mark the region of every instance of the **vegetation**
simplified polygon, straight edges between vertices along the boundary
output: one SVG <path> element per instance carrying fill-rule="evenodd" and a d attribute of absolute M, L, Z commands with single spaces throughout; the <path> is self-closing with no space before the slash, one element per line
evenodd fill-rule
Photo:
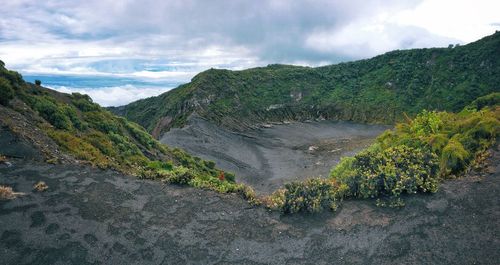
<path fill-rule="evenodd" d="M 10 82 L 6 79 L 2 77 L 0 77 L 0 104 L 5 105 L 7 105 L 9 102 L 14 96 L 14 91 L 10 84 Z"/>
<path fill-rule="evenodd" d="M 370 59 L 315 68 L 281 65 L 273 65 L 240 71 L 234 71 L 210 69 L 195 76 L 191 82 L 156 97 L 141 100 L 119 108 L 111 108 L 112 111 L 140 124 L 156 137 L 173 127 L 182 126 L 193 112 L 221 125 L 234 129 L 238 129 L 258 123 L 270 121 L 297 120 L 324 118 L 376 123 L 392 123 L 404 120 L 403 112 L 412 117 L 424 110 L 459 111 L 478 97 L 497 91 L 500 83 L 500 31 L 476 42 L 463 46 L 448 48 L 416 49 L 390 52 Z M 492 100 L 498 100 L 498 94 L 492 96 Z"/>
<path fill-rule="evenodd" d="M 44 182 L 42 181 L 40 181 L 36 183 L 33 187 L 34 190 L 39 192 L 43 192 L 47 190 L 48 189 L 48 185 Z"/>
<path fill-rule="evenodd" d="M 12 188 L 8 186 L 4 186 L 0 185 L 0 200 L 6 200 L 15 199 L 16 197 L 24 195 L 24 193 L 16 192 L 14 192 Z"/>
<path fill-rule="evenodd" d="M 285 188 L 274 193 L 265 201 L 268 207 L 280 210 L 285 213 L 304 212 L 316 212 L 328 208 L 335 210 L 339 202 L 346 198 L 378 198 L 377 205 L 394 207 L 405 205 L 400 195 L 421 192 L 437 192 L 439 182 L 444 179 L 454 177 L 465 171 L 479 159 L 485 150 L 496 142 L 500 132 L 500 107 L 497 100 L 490 100 L 497 97 L 495 93 L 478 99 L 458 113 L 427 111 L 423 111 L 415 118 L 404 123 L 398 123 L 394 130 L 389 130 L 382 134 L 372 146 L 352 157 L 343 158 L 339 164 L 333 168 L 329 179 L 315 179 L 287 184 Z"/>
<path fill-rule="evenodd" d="M 194 157 L 179 149 L 174 149 L 161 144 L 140 126 L 121 117 L 116 116 L 93 102 L 89 96 L 76 93 L 69 95 L 26 83 L 18 73 L 6 69 L 2 63 L 0 67 L 0 92 L 3 106 L 12 103 L 11 108 L 27 115 L 34 115 L 39 122 L 38 127 L 57 143 L 63 150 L 82 162 L 105 169 L 107 168 L 144 178 L 158 179 L 170 183 L 186 185 L 227 193 L 238 193 L 250 201 L 256 200 L 252 189 L 241 184 L 236 184 L 234 175 L 228 172 L 223 172 L 215 167 L 215 163 Z M 40 190 L 47 188 L 42 183 L 34 188 Z M 52 157 L 50 161 L 57 162 Z M 221 174 L 226 177 L 220 179 Z"/>

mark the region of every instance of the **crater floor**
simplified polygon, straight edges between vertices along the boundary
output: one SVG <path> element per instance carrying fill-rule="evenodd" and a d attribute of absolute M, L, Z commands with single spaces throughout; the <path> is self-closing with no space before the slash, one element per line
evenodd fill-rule
<path fill-rule="evenodd" d="M 366 147 L 382 132 L 390 127 L 382 125 L 371 125 L 348 122 L 338 122 L 328 121 L 269 125 L 269 128 L 250 130 L 243 133 L 237 133 L 226 130 L 193 115 L 189 121 L 188 125 L 181 129 L 173 129 L 163 135 L 160 141 L 171 146 L 182 148 L 192 154 L 210 160 L 215 161 L 218 167 L 224 170 L 236 173 L 238 181 L 251 185 L 258 193 L 269 193 L 280 187 L 283 183 L 314 176 L 328 176 L 330 169 L 339 162 L 340 158 L 344 156 L 350 156 Z"/>

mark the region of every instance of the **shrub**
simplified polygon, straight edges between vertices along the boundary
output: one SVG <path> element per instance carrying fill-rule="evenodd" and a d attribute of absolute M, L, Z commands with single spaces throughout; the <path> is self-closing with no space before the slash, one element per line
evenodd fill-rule
<path fill-rule="evenodd" d="M 80 110 L 84 112 L 95 111 L 100 109 L 100 105 L 93 103 L 92 99 L 87 95 L 82 94 L 78 93 L 72 93 L 72 104 L 74 105 Z"/>
<path fill-rule="evenodd" d="M 260 205 L 261 203 L 261 202 L 258 198 L 254 190 L 249 186 L 243 185 L 242 184 L 238 190 L 238 193 L 246 200 L 251 204 L 254 205 Z"/>
<path fill-rule="evenodd" d="M 9 81 L 6 79 L 2 77 L 0 77 L 0 104 L 5 105 L 7 105 L 12 98 L 13 98 L 15 93 Z"/>
<path fill-rule="evenodd" d="M 11 187 L 5 186 L 0 186 L 0 200 L 4 200 L 11 199 L 15 198 L 14 193 Z"/>
<path fill-rule="evenodd" d="M 78 159 L 80 159 L 91 162 L 92 164 L 103 168 L 107 168 L 111 164 L 107 157 L 102 154 L 98 149 L 83 139 L 76 136 L 71 133 L 65 131 L 53 130 L 48 130 L 49 136 L 53 139 L 65 150 L 72 154 Z"/>
<path fill-rule="evenodd" d="M 17 196 L 21 196 L 25 194 L 24 193 L 16 192 L 14 192 L 12 188 L 8 186 L 1 186 L 0 184 L 0 200 L 8 200 L 16 198 Z"/>
<path fill-rule="evenodd" d="M 469 106 L 475 109 L 480 110 L 484 108 L 484 107 L 491 106 L 500 105 L 500 92 L 495 92 L 482 97 L 480 97 L 473 101 Z"/>
<path fill-rule="evenodd" d="M 155 170 L 164 170 L 169 171 L 173 169 L 173 166 L 172 162 L 168 161 L 169 162 L 157 161 L 152 161 L 150 162 L 149 162 L 147 167 L 150 169 Z"/>
<path fill-rule="evenodd" d="M 272 203 L 271 207 L 279 207 L 283 213 L 287 213 L 308 212 L 312 213 L 321 211 L 325 208 L 336 210 L 338 206 L 338 202 L 342 200 L 346 195 L 348 191 L 348 186 L 345 184 L 340 184 L 333 180 L 329 180 L 318 178 L 314 178 L 301 182 L 294 182 L 286 184 L 284 190 L 281 190 L 272 195 L 270 200 Z"/>
<path fill-rule="evenodd" d="M 44 182 L 42 181 L 40 181 L 36 183 L 33 187 L 33 189 L 39 192 L 42 192 L 48 189 L 48 185 Z"/>
<path fill-rule="evenodd" d="M 191 180 L 195 179 L 195 173 L 194 175 L 193 171 L 188 168 L 181 166 L 177 166 L 179 167 L 175 167 L 172 171 L 168 172 L 164 175 L 164 180 L 169 183 L 171 183 L 185 185 L 189 184 Z"/>
<path fill-rule="evenodd" d="M 35 84 L 38 86 L 41 86 L 41 82 L 42 84 L 41 80 L 35 80 Z"/>
<path fill-rule="evenodd" d="M 441 175 L 455 174 L 465 169 L 470 155 L 468 151 L 464 148 L 462 144 L 453 137 L 443 149 L 441 157 L 440 165 L 440 169 Z"/>
<path fill-rule="evenodd" d="M 94 111 L 90 111 L 82 113 L 85 121 L 89 123 L 89 126 L 100 131 L 104 133 L 108 133 L 112 132 L 116 134 L 121 134 L 120 126 L 121 128 L 120 122 L 117 122 L 111 114 L 107 112 L 99 110 Z"/>
<path fill-rule="evenodd" d="M 206 167 L 211 168 L 209 169 L 214 169 L 215 167 L 215 162 L 211 161 L 207 161 L 209 160 L 205 161 L 204 162 Z"/>
<path fill-rule="evenodd" d="M 155 139 L 142 128 L 138 125 L 121 118 L 124 124 L 128 131 L 134 138 L 138 142 L 145 147 L 149 149 L 153 149 L 154 148 L 158 145 Z"/>
<path fill-rule="evenodd" d="M 359 189 L 352 192 L 363 198 L 371 198 L 381 196 L 399 197 L 403 193 L 416 193 L 417 191 L 428 192 L 433 192 L 437 191 L 437 184 L 438 163 L 437 156 L 429 152 L 402 145 L 401 146 L 391 147 L 378 153 L 370 152 L 363 152 L 355 156 L 356 161 L 352 164 L 359 174 Z"/>
<path fill-rule="evenodd" d="M 443 122 L 439 116 L 437 112 L 424 110 L 411 122 L 411 131 L 417 136 L 423 136 L 438 132 L 439 129 L 443 126 Z"/>
<path fill-rule="evenodd" d="M 56 103 L 55 103 L 53 99 L 52 99 L 45 96 L 41 97 L 34 97 L 33 99 L 34 109 L 46 120 L 51 124 L 58 129 L 69 130 L 71 127 L 71 123 L 70 119 L 66 116 L 65 112 L 65 108 L 61 107 Z"/>

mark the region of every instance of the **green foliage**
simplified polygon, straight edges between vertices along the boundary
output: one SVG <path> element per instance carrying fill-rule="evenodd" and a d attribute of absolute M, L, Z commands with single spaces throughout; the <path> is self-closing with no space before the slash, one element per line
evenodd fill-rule
<path fill-rule="evenodd" d="M 191 169 L 181 166 L 177 167 L 176 166 L 173 170 L 165 172 L 164 175 L 164 180 L 169 183 L 171 183 L 185 185 L 189 184 L 196 176 L 194 172 Z"/>
<path fill-rule="evenodd" d="M 271 199 L 274 201 L 278 201 L 280 209 L 285 213 L 308 212 L 320 212 L 325 208 L 329 208 L 333 210 L 337 209 L 339 201 L 345 196 L 348 189 L 347 184 L 339 184 L 334 181 L 318 178 L 314 178 L 301 182 L 293 182 L 285 185 L 284 192 L 279 191 L 270 197 L 279 197 Z"/>
<path fill-rule="evenodd" d="M 442 120 L 436 112 L 426 111 L 428 110 L 424 110 L 417 115 L 415 119 L 411 123 L 410 128 L 412 133 L 416 135 L 417 137 L 431 135 L 429 134 L 434 134 L 439 131 L 443 124 Z"/>
<path fill-rule="evenodd" d="M 495 92 L 482 97 L 480 97 L 473 101 L 469 106 L 470 107 L 479 110 L 483 109 L 484 107 L 500 105 L 500 92 Z"/>
<path fill-rule="evenodd" d="M 97 148 L 83 139 L 77 137 L 69 132 L 55 129 L 46 129 L 49 136 L 65 150 L 67 150 L 77 158 L 86 161 L 90 162 L 91 164 L 102 168 L 106 168 L 112 165 L 111 161 Z"/>
<path fill-rule="evenodd" d="M 148 168 L 154 170 L 161 171 L 161 170 L 165 171 L 169 171 L 173 169 L 173 165 L 172 162 L 166 161 L 168 162 L 158 161 L 152 161 L 148 163 Z"/>
<path fill-rule="evenodd" d="M 437 156 L 427 151 L 402 145 L 385 149 L 380 152 L 374 152 L 370 150 L 362 152 L 355 156 L 355 160 L 352 165 L 352 170 L 357 172 L 349 179 L 337 179 L 335 175 L 330 176 L 338 181 L 350 183 L 355 182 L 357 185 L 350 185 L 350 192 L 354 197 L 367 198 L 373 198 L 381 196 L 394 197 L 398 197 L 403 193 L 416 193 L 417 191 L 428 192 L 434 192 L 437 190 L 438 176 L 438 165 Z"/>
<path fill-rule="evenodd" d="M 0 104 L 5 105 L 7 105 L 10 100 L 14 97 L 14 91 L 9 81 L 6 79 L 2 77 L 0 77 Z"/>
<path fill-rule="evenodd" d="M 50 98 L 46 96 L 42 97 L 35 97 L 35 102 L 33 108 L 46 120 L 55 127 L 59 129 L 67 130 L 71 128 L 71 122 L 69 118 L 66 114 L 64 108 L 60 106 L 60 105 Z"/>
<path fill-rule="evenodd" d="M 442 152 L 440 165 L 441 171 L 445 174 L 457 173 L 465 169 L 470 155 L 469 153 L 457 139 L 451 139 L 448 143 L 443 149 Z"/>
<path fill-rule="evenodd" d="M 41 86 L 41 80 L 35 80 L 35 84 L 38 86 Z"/>
<path fill-rule="evenodd" d="M 71 98 L 72 104 L 77 107 L 80 111 L 86 112 L 93 111 L 98 111 L 101 107 L 97 104 L 93 103 L 92 99 L 87 95 L 78 93 L 72 93 Z"/>

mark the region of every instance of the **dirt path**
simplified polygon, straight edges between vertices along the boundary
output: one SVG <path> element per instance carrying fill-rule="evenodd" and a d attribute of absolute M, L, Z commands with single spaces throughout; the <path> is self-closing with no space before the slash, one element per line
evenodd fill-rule
<path fill-rule="evenodd" d="M 157 182 L 139 180 L 108 171 L 103 171 L 82 166 L 54 165 L 12 159 L 13 167 L 0 167 L 0 184 L 6 184 L 28 195 L 11 201 L 0 201 L 0 264 L 240 264 L 497 264 L 500 259 L 500 202 L 500 168 L 497 164 L 500 156 L 497 152 L 489 162 L 495 164 L 494 173 L 483 176 L 471 175 L 461 179 L 446 182 L 437 194 L 413 196 L 407 200 L 407 206 L 401 209 L 375 208 L 373 201 L 347 201 L 337 213 L 285 216 L 268 212 L 262 208 L 251 208 L 243 201 L 232 195 L 222 195 L 190 188 L 161 185 Z M 32 192 L 32 185 L 41 179 L 50 187 L 45 193 Z"/>
<path fill-rule="evenodd" d="M 219 168 L 236 173 L 238 180 L 252 186 L 258 193 L 269 193 L 277 189 L 285 183 L 294 180 L 298 180 L 313 176 L 328 176 L 331 167 L 338 163 L 341 156 L 350 156 L 366 147 L 382 132 L 389 126 L 359 124 L 348 122 L 337 122 L 329 121 L 275 125 L 271 127 L 248 131 L 238 134 L 221 128 L 200 118 L 192 116 L 189 121 L 189 125 L 181 129 L 173 129 L 161 137 L 161 142 L 170 146 L 179 147 L 194 155 L 210 160 L 215 161 Z"/>

